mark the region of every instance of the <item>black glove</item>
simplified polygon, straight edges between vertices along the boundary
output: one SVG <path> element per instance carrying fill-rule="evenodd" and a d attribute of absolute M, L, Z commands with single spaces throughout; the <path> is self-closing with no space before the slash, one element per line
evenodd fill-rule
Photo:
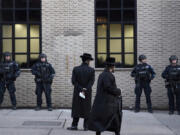
<path fill-rule="evenodd" d="M 40 78 L 42 77 L 41 74 L 41 73 L 37 72 L 36 75 L 39 79 Z"/>

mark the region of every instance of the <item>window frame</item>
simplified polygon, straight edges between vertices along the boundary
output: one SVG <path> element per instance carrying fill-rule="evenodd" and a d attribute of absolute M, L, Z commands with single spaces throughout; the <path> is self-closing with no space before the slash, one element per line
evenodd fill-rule
<path fill-rule="evenodd" d="M 98 54 L 105 54 L 108 58 L 110 55 L 117 54 L 121 54 L 122 60 L 122 61 L 121 65 L 116 68 L 133 68 L 136 64 L 137 66 L 137 0 L 134 0 L 135 7 L 131 8 L 125 8 L 124 5 L 123 0 L 121 0 L 121 8 L 111 8 L 110 1 L 111 0 L 106 0 L 107 2 L 107 8 L 97 8 L 96 5 L 96 0 L 94 2 L 95 7 L 94 10 L 94 15 L 95 33 L 95 66 L 96 68 L 104 68 L 105 66 L 105 65 L 102 67 L 103 66 L 98 66 Z M 134 28 L 134 37 L 132 37 L 134 40 L 134 52 L 130 53 L 127 52 L 125 53 L 125 42 L 124 42 L 127 37 L 124 37 L 124 25 L 128 25 L 129 24 L 133 24 Z M 111 53 L 110 50 L 110 39 L 121 39 L 121 53 Z M 110 37 L 110 24 L 121 24 L 121 37 L 115 38 Z M 104 38 L 99 38 L 97 34 L 97 26 L 100 24 L 106 24 L 107 26 L 106 33 L 106 37 Z M 110 11 L 114 11 L 112 10 L 117 11 L 121 11 L 121 21 L 113 22 L 110 21 Z M 133 10 L 134 12 L 134 18 L 135 18 L 133 22 L 129 21 L 123 21 L 124 10 L 125 11 L 127 10 Z M 97 11 L 103 11 L 107 12 L 107 22 L 98 23 L 96 19 L 97 19 L 97 15 L 96 17 Z M 106 39 L 106 53 L 98 53 L 98 39 Z M 134 64 L 131 66 L 126 65 L 125 62 L 125 54 L 132 54 L 134 55 Z"/>
<path fill-rule="evenodd" d="M 17 0 L 13 0 L 13 7 L 11 8 L 2 8 L 1 5 L 2 5 L 0 2 L 0 10 L 12 10 L 13 16 L 13 21 L 0 21 L 0 60 L 2 60 L 3 56 L 3 39 L 11 39 L 12 41 L 12 60 L 15 61 L 15 56 L 18 55 L 27 55 L 27 67 L 22 67 L 22 69 L 27 69 L 31 68 L 30 65 L 31 59 L 31 55 L 36 54 L 34 55 L 39 55 L 41 52 L 42 54 L 42 0 L 40 0 L 40 8 L 34 8 L 30 7 L 30 0 L 27 0 L 26 4 L 26 8 L 17 8 L 15 7 L 16 3 L 14 2 Z M 27 41 L 27 52 L 25 53 L 16 53 L 15 50 L 15 40 L 17 39 L 26 39 Z M 15 37 L 15 25 L 17 24 L 23 24 L 27 25 L 27 37 Z M 39 39 L 39 53 L 38 52 L 36 53 L 30 52 L 30 40 L 33 39 Z M 2 26 L 5 25 L 11 25 L 12 27 L 12 37 L 6 38 L 6 37 L 4 38 L 2 34 L 3 34 L 3 31 Z M 16 11 L 23 11 L 21 10 L 25 11 L 26 9 L 26 21 L 16 21 L 15 19 Z M 39 37 L 31 37 L 30 34 L 30 26 L 32 25 L 39 25 Z M 35 10 L 40 11 L 40 21 L 30 21 L 30 12 L 34 10 L 35 12 Z"/>

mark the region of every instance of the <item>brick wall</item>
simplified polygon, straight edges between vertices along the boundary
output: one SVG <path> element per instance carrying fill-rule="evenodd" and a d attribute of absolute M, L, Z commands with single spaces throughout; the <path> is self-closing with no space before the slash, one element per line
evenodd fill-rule
<path fill-rule="evenodd" d="M 84 52 L 88 52 L 94 55 L 95 51 L 94 38 L 94 0 L 42 0 L 42 40 L 43 52 L 47 53 L 49 62 L 56 68 L 56 76 L 53 85 L 53 90 L 52 94 L 53 104 L 56 107 L 62 107 L 67 108 L 71 107 L 72 96 L 73 88 L 71 84 L 71 72 L 73 67 L 80 64 L 79 56 Z M 163 109 L 168 107 L 168 102 L 163 80 L 160 75 L 165 66 L 169 63 L 168 59 L 170 55 L 175 54 L 180 57 L 180 9 L 180 0 L 137 0 L 138 28 L 138 54 L 146 54 L 148 57 L 148 61 L 154 68 L 157 74 L 156 78 L 152 83 L 152 97 L 153 107 L 156 108 Z M 23 107 L 31 107 L 36 105 L 36 98 L 34 93 L 35 87 L 33 77 L 30 72 L 23 72 L 16 82 L 17 90 L 17 96 L 18 106 Z M 122 89 L 124 103 L 124 107 L 134 107 L 134 82 L 130 75 L 131 69 L 118 69 L 115 74 L 118 87 Z M 10 106 L 9 98 L 6 93 L 4 106 Z M 96 81 L 99 74 L 103 71 L 99 68 L 96 72 Z M 94 83 L 93 90 L 93 95 L 95 95 L 97 82 Z M 146 107 L 144 95 L 142 98 L 142 106 Z M 90 65 L 94 67 L 94 62 Z"/>

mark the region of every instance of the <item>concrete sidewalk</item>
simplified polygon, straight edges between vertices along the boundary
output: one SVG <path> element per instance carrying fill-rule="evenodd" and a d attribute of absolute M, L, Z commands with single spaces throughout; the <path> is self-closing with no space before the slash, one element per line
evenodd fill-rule
<path fill-rule="evenodd" d="M 70 131 L 66 130 L 67 127 L 71 125 L 72 120 L 71 119 L 71 111 L 69 110 L 54 110 L 51 112 L 46 111 L 48 110 L 34 111 L 35 110 L 22 109 L 14 111 L 5 109 L 2 110 L 0 110 L 0 135 L 93 135 L 96 133 L 90 131 L 86 132 L 85 133 L 82 129 L 83 122 L 81 119 L 79 126 L 80 131 Z M 136 113 L 135 113 L 131 111 L 125 111 L 127 110 L 123 111 L 124 114 L 121 135 L 180 135 L 180 116 L 176 115 L 169 116 L 166 112 L 155 112 L 153 115 L 146 112 Z M 108 132 L 104 132 L 103 135 L 113 135 L 113 133 Z"/>

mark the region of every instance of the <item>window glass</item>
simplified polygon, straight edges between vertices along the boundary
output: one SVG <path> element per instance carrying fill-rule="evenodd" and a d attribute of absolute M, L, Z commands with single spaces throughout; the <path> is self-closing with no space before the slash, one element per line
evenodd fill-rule
<path fill-rule="evenodd" d="M 121 37 L 122 29 L 121 28 L 121 24 L 110 24 L 110 37 Z"/>
<path fill-rule="evenodd" d="M 121 40 L 122 39 L 111 39 L 110 42 L 110 53 L 121 52 L 122 51 Z"/>
<path fill-rule="evenodd" d="M 3 39 L 3 43 L 2 41 L 3 45 L 3 53 L 6 52 L 12 52 L 12 39 Z"/>
<path fill-rule="evenodd" d="M 95 33 L 96 31 L 96 43 L 96 67 L 105 67 L 104 62 L 107 56 L 115 57 L 116 59 L 116 66 L 120 68 L 126 68 L 133 67 L 136 63 L 137 65 L 136 56 L 137 52 L 136 48 L 137 44 L 137 35 L 136 31 L 137 27 L 136 22 L 137 24 L 136 0 L 95 0 L 96 4 L 95 11 L 96 19 L 95 23 L 96 27 Z"/>
<path fill-rule="evenodd" d="M 3 35 L 2 33 L 3 37 L 4 38 L 11 38 L 12 36 L 12 25 L 3 25 L 2 27 L 2 31 Z"/>
<path fill-rule="evenodd" d="M 24 68 L 30 68 L 37 57 L 41 52 L 41 39 L 42 41 L 41 32 L 41 0 L 0 0 L 0 49 L 1 47 L 0 58 L 4 52 L 11 52 L 12 54 L 12 60 L 17 60 L 17 61 L 23 69 Z M 99 13 L 100 17 L 103 14 Z"/>
<path fill-rule="evenodd" d="M 5 8 L 13 8 L 13 0 L 1 0 L 1 4 L 0 7 Z"/>
<path fill-rule="evenodd" d="M 31 25 L 30 28 L 30 37 L 39 37 L 40 36 L 39 33 L 39 25 Z"/>
<path fill-rule="evenodd" d="M 22 37 L 20 38 L 24 37 L 27 37 L 27 25 L 25 24 L 15 24 L 15 37 Z"/>
<path fill-rule="evenodd" d="M 23 39 L 16 39 L 15 42 L 15 53 L 27 53 L 27 40 Z"/>
<path fill-rule="evenodd" d="M 98 53 L 106 53 L 107 48 L 106 45 L 107 40 L 105 39 L 98 39 Z"/>
<path fill-rule="evenodd" d="M 33 53 L 39 53 L 40 51 L 39 39 L 31 39 L 30 42 L 30 52 Z"/>

